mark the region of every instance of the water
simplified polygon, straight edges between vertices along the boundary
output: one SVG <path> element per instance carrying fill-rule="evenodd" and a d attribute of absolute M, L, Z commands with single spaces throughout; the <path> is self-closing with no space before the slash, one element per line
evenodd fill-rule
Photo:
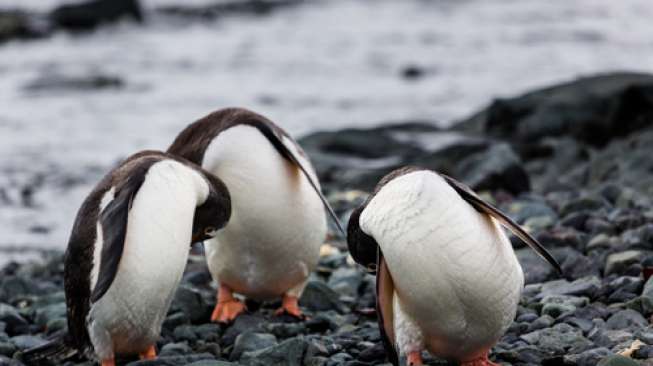
<path fill-rule="evenodd" d="M 390 0 L 323 0 L 277 11 L 268 16 L 228 16 L 212 22 L 193 23 L 161 17 L 152 12 L 153 7 L 184 2 L 180 0 L 145 0 L 149 21 L 144 27 L 125 22 L 82 35 L 61 32 L 42 40 L 0 44 L 0 235 L 0 248 L 12 248 L 12 254 L 24 248 L 64 249 L 77 207 L 101 175 L 117 160 L 143 148 L 165 149 L 177 133 L 187 124 L 213 110 L 227 106 L 245 106 L 265 114 L 297 136 L 317 130 L 419 119 L 446 125 L 473 112 L 497 97 L 514 95 L 538 87 L 592 73 L 613 70 L 653 71 L 653 8 L 648 0 L 619 1 L 593 0 L 544 2 L 537 0 L 396 1 Z M 81 76 L 96 73 L 122 78 L 125 87 L 97 91 L 27 90 L 26 85 L 53 74 Z M 61 0 L 0 0 L 0 8 L 17 6 L 45 12 Z M 400 77 L 405 66 L 414 64 L 426 70 L 424 78 L 410 81 Z M 33 194 L 21 192 L 25 186 L 33 186 Z M 210 0 L 193 0 L 200 5 Z"/>

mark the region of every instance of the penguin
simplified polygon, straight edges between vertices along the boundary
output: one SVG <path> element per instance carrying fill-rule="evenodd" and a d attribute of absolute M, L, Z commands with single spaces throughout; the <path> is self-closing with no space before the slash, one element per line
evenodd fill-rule
<path fill-rule="evenodd" d="M 84 201 L 79 210 L 70 237 L 64 260 L 64 281 L 68 327 L 67 334 L 45 345 L 26 351 L 22 358 L 29 363 L 45 359 L 67 359 L 78 353 L 100 361 L 102 366 L 115 366 L 115 355 L 138 355 L 143 359 L 156 358 L 155 344 L 176 289 L 182 277 L 191 244 L 215 236 L 229 219 L 231 210 L 229 193 L 223 182 L 190 162 L 161 152 L 145 151 L 128 158 L 104 177 Z"/>
<path fill-rule="evenodd" d="M 276 311 L 277 315 L 285 313 L 298 318 L 304 317 L 297 302 L 306 285 L 310 273 L 317 265 L 320 247 L 326 238 L 327 227 L 325 208 L 340 230 L 345 235 L 336 215 L 321 192 L 317 176 L 308 158 L 302 149 L 284 130 L 268 119 L 249 110 L 238 108 L 228 108 L 213 112 L 191 124 L 180 133 L 169 148 L 168 153 L 185 158 L 222 179 L 230 192 L 232 200 L 232 217 L 228 224 L 213 238 L 204 243 L 207 262 L 212 277 L 218 285 L 217 300 L 211 319 L 215 322 L 229 323 L 246 310 L 246 304 L 234 297 L 234 293 L 259 301 L 282 298 L 282 306 Z"/>
<path fill-rule="evenodd" d="M 470 188 L 450 177 L 417 167 L 405 167 L 394 171 L 383 177 L 365 203 L 353 211 L 349 219 L 347 240 L 350 253 L 356 262 L 376 272 L 377 315 L 382 338 L 391 362 L 398 366 L 400 358 L 410 365 L 422 365 L 421 352 L 425 350 L 435 356 L 458 362 L 464 366 L 483 366 L 496 365 L 487 359 L 490 349 L 506 331 L 515 316 L 524 283 L 523 272 L 509 241 L 501 226 L 505 226 L 532 248 L 560 273 L 561 269 L 557 261 L 530 235 L 511 219 L 475 194 Z"/>

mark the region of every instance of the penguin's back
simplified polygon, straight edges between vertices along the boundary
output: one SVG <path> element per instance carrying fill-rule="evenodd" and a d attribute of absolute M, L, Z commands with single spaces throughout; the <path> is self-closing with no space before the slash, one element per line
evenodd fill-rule
<path fill-rule="evenodd" d="M 370 201 L 360 217 L 361 229 L 376 240 L 380 246 L 395 284 L 397 295 L 405 312 L 415 320 L 424 334 L 426 345 L 434 354 L 457 358 L 468 357 L 470 352 L 491 347 L 510 324 L 514 316 L 523 284 L 523 274 L 508 239 L 497 222 L 488 216 L 477 211 L 469 204 L 437 173 L 426 170 L 418 170 L 396 177 L 383 186 Z"/>

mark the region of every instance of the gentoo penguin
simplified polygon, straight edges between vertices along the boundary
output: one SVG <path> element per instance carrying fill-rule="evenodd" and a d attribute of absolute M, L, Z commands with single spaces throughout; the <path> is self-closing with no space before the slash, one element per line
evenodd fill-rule
<path fill-rule="evenodd" d="M 78 352 L 100 360 L 102 366 L 114 365 L 114 354 L 138 354 L 143 358 L 150 359 L 156 356 L 154 346 L 176 289 L 182 277 L 191 243 L 204 240 L 215 235 L 228 221 L 230 214 L 230 197 L 225 185 L 218 179 L 190 162 L 160 152 L 146 151 L 130 157 L 104 177 L 82 204 L 73 227 L 65 257 L 64 281 L 67 307 L 68 332 L 63 338 L 26 352 L 22 359 L 29 362 L 47 358 L 67 358 Z"/>
<path fill-rule="evenodd" d="M 488 352 L 510 325 L 515 315 L 524 281 L 523 273 L 509 240 L 499 224 L 504 225 L 524 241 L 559 271 L 560 267 L 553 257 L 531 236 L 512 220 L 482 199 L 464 185 L 451 178 L 426 169 L 408 167 L 394 171 L 383 178 L 367 201 L 351 214 L 348 229 L 348 247 L 355 261 L 367 267 L 375 267 L 377 274 L 377 310 L 381 332 L 392 363 L 398 365 L 399 355 L 407 358 L 408 365 L 422 365 L 421 351 L 427 350 L 436 356 L 456 361 L 466 366 L 496 365 L 488 360 Z"/>
<path fill-rule="evenodd" d="M 246 309 L 244 304 L 232 295 L 237 293 L 256 300 L 265 300 L 282 297 L 282 305 L 277 314 L 285 313 L 301 318 L 298 300 L 306 284 L 309 274 L 315 267 L 319 258 L 319 249 L 325 238 L 327 229 L 325 207 L 343 233 L 338 220 L 320 190 L 318 179 L 310 162 L 300 146 L 283 130 L 265 117 L 244 109 L 230 108 L 214 112 L 190 125 L 179 134 L 169 149 L 169 153 L 188 159 L 222 179 L 230 191 L 232 202 L 232 216 L 227 226 L 212 239 L 204 243 L 208 266 L 213 278 L 219 285 L 216 306 L 212 315 L 212 322 L 230 322 Z"/>

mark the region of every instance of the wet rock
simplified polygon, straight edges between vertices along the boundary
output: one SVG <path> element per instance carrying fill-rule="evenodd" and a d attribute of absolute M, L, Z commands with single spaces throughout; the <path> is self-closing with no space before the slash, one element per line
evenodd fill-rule
<path fill-rule="evenodd" d="M 580 345 L 587 344 L 589 341 L 583 337 L 581 332 L 567 324 L 561 323 L 551 328 L 547 328 L 528 333 L 520 336 L 521 339 L 532 345 L 536 345 L 542 349 L 557 354 L 562 354 L 567 350 L 573 347 L 577 347 Z"/>
<path fill-rule="evenodd" d="M 190 354 L 192 351 L 191 347 L 184 343 L 169 343 L 164 345 L 159 352 L 158 356 L 161 357 L 177 356 L 181 355 Z"/>
<path fill-rule="evenodd" d="M 129 18 L 140 22 L 143 18 L 140 6 L 138 0 L 92 0 L 86 2 L 63 5 L 55 9 L 50 15 L 51 21 L 59 27 L 74 30 L 83 30 L 95 28 L 100 24 L 114 22 L 123 18 Z"/>
<path fill-rule="evenodd" d="M 236 337 L 242 333 L 247 332 L 262 332 L 262 326 L 265 322 L 265 319 L 259 315 L 242 314 L 236 318 L 229 328 L 225 331 L 221 339 L 221 344 L 226 345 L 231 345 L 235 343 Z"/>
<path fill-rule="evenodd" d="M 294 338 L 285 341 L 277 345 L 274 345 L 257 351 L 245 352 L 242 356 L 239 363 L 240 363 L 246 366 L 265 366 L 269 365 L 290 366 L 296 366 L 302 364 L 306 351 L 310 344 L 305 340 L 301 338 Z"/>
<path fill-rule="evenodd" d="M 44 35 L 47 29 L 39 29 L 30 15 L 22 11 L 10 10 L 0 10 L 0 43 L 12 39 L 27 39 L 39 37 Z"/>
<path fill-rule="evenodd" d="M 125 83 L 120 77 L 112 75 L 97 74 L 79 75 L 48 74 L 40 77 L 30 82 L 24 86 L 24 90 L 31 92 L 50 92 L 73 91 L 88 91 L 106 89 L 113 89 L 123 87 Z"/>
<path fill-rule="evenodd" d="M 596 366 L 638 366 L 639 364 L 630 358 L 624 356 L 618 355 L 611 355 L 601 360 Z"/>
<path fill-rule="evenodd" d="M 602 286 L 601 280 L 594 276 L 586 277 L 570 282 L 566 280 L 558 280 L 545 283 L 542 287 L 541 292 L 536 298 L 541 299 L 549 295 L 562 295 L 583 296 L 592 299 L 598 294 Z"/>
<path fill-rule="evenodd" d="M 10 334 L 15 334 L 23 331 L 27 328 L 28 322 L 20 314 L 17 309 L 7 304 L 0 303 L 0 322 L 4 323 L 6 327 L 6 331 Z"/>
<path fill-rule="evenodd" d="M 236 338 L 233 349 L 230 355 L 230 360 L 239 360 L 243 353 L 258 351 L 277 344 L 277 340 L 275 336 L 271 334 L 261 333 L 246 332 L 241 334 Z"/>
<path fill-rule="evenodd" d="M 158 357 L 154 360 L 144 360 L 132 362 L 129 363 L 125 366 L 173 366 L 184 365 L 205 360 L 214 360 L 214 356 L 210 354 L 193 354 L 191 355 L 170 356 L 162 357 Z"/>
<path fill-rule="evenodd" d="M 335 310 L 342 313 L 347 311 L 346 307 L 340 302 L 338 293 L 334 291 L 325 284 L 317 281 L 310 281 L 307 285 L 299 301 L 299 304 L 313 311 L 320 311 Z"/>
<path fill-rule="evenodd" d="M 20 335 L 18 336 L 13 336 L 10 340 L 13 345 L 20 350 L 23 350 L 35 347 L 47 343 L 44 339 L 40 337 L 28 335 Z"/>
<path fill-rule="evenodd" d="M 342 267 L 333 272 L 327 283 L 329 287 L 339 293 L 353 297 L 358 297 L 358 291 L 362 283 L 363 275 L 360 270 L 354 268 Z"/>
<path fill-rule="evenodd" d="M 567 355 L 563 358 L 567 364 L 582 366 L 595 366 L 601 360 L 609 356 L 613 355 L 613 352 L 606 348 L 602 347 L 600 348 L 591 349 L 575 355 Z"/>
<path fill-rule="evenodd" d="M 648 325 L 648 321 L 639 313 L 631 309 L 627 309 L 618 312 L 613 315 L 607 320 L 606 325 L 607 329 L 618 330 L 637 328 L 641 328 Z"/>
<path fill-rule="evenodd" d="M 632 265 L 640 262 L 643 257 L 643 252 L 634 250 L 631 250 L 612 254 L 607 257 L 605 267 L 605 275 L 616 274 L 621 275 L 628 274 L 627 269 Z"/>
<path fill-rule="evenodd" d="M 176 5 L 163 6 L 155 8 L 156 12 L 169 16 L 173 16 L 192 20 L 196 19 L 205 20 L 213 19 L 218 17 L 237 14 L 252 15 L 265 15 L 279 9 L 302 4 L 303 0 L 246 0 L 242 1 L 223 1 L 197 5 L 178 3 L 182 5 Z"/>
<path fill-rule="evenodd" d="M 482 154 L 478 154 L 470 157 L 461 162 L 457 170 L 461 173 L 456 175 L 463 181 L 472 187 L 477 190 L 489 190 L 504 189 L 514 194 L 525 192 L 530 190 L 530 183 L 529 178 L 522 165 L 521 159 L 516 154 L 508 144 L 497 144 L 492 146 Z"/>
<path fill-rule="evenodd" d="M 187 315 L 192 323 L 203 322 L 208 322 L 212 309 L 210 305 L 205 301 L 202 295 L 199 291 L 188 285 L 181 285 L 177 290 L 173 299 L 171 308 L 171 312 L 179 311 Z"/>
<path fill-rule="evenodd" d="M 493 101 L 491 106 L 459 124 L 456 129 L 477 133 L 485 133 L 495 137 L 505 138 L 518 144 L 523 153 L 530 153 L 537 144 L 535 142 L 547 137 L 565 135 L 598 146 L 605 144 L 615 137 L 623 136 L 647 126 L 646 122 L 653 108 L 653 101 L 650 97 L 653 80 L 653 75 L 630 73 L 613 73 L 582 78 L 566 83 L 534 91 L 518 97 Z"/>

